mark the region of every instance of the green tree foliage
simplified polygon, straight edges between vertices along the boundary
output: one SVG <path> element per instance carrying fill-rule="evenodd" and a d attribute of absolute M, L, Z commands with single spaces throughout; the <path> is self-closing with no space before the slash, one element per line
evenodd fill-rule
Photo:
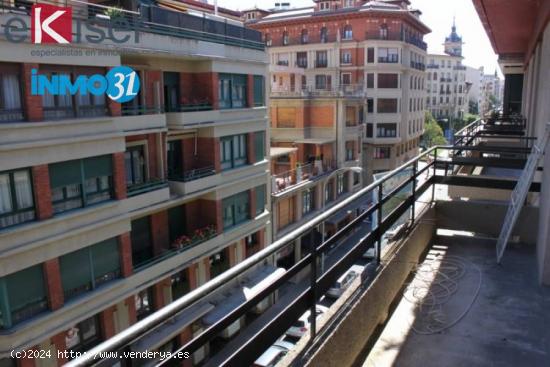
<path fill-rule="evenodd" d="M 427 148 L 431 147 L 435 145 L 446 145 L 447 141 L 444 136 L 442 128 L 439 125 L 430 112 L 426 112 L 425 119 L 425 130 L 424 134 L 422 138 L 424 144 Z"/>

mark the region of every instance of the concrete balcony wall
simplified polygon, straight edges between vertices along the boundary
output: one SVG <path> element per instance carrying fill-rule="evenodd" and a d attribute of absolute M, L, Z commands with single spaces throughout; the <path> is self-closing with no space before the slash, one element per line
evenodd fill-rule
<path fill-rule="evenodd" d="M 36 165 L 70 160 L 125 151 L 124 136 L 115 123 L 115 118 L 108 116 L 104 117 L 60 120 L 56 121 L 28 122 L 0 124 L 0 167 L 5 170 Z"/>
<path fill-rule="evenodd" d="M 143 130 L 166 129 L 167 123 L 167 116 L 164 114 L 151 114 L 147 115 L 123 116 L 114 118 L 116 128 L 120 131 L 127 132 L 131 132 Z"/>
<path fill-rule="evenodd" d="M 104 203 L 57 215 L 50 219 L 42 221 L 28 223 L 8 228 L 0 232 L 0 277 L 48 260 L 55 257 L 89 246 L 130 231 L 130 220 L 125 217 L 122 203 L 117 200 Z"/>
<path fill-rule="evenodd" d="M 330 127 L 326 128 L 316 127 L 308 127 L 304 128 L 271 128 L 271 136 L 273 140 L 286 141 L 290 140 L 305 139 L 336 139 L 336 133 L 334 128 Z"/>
<path fill-rule="evenodd" d="M 170 191 L 169 187 L 162 187 L 164 188 L 154 189 L 151 191 L 143 193 L 133 196 L 127 198 L 123 200 L 121 204 L 123 212 L 128 213 L 134 212 L 143 209 L 154 206 L 158 204 L 170 200 Z"/>
<path fill-rule="evenodd" d="M 171 129 L 179 130 L 188 128 L 217 127 L 223 125 L 241 123 L 252 122 L 265 119 L 267 111 L 266 107 L 255 107 L 257 108 L 228 109 L 188 112 L 173 112 L 165 114 L 168 127 Z"/>

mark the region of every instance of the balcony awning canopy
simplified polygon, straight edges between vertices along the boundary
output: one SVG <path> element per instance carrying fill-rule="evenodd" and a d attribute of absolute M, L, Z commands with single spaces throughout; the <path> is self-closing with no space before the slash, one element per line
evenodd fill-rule
<path fill-rule="evenodd" d="M 529 52 L 530 45 L 533 40 L 533 33 L 538 31 L 534 28 L 536 24 L 540 6 L 545 1 L 521 0 L 473 0 L 474 5 L 482 23 L 492 44 L 494 51 L 499 55 L 501 60 L 510 60 L 514 59 L 523 61 Z"/>
<path fill-rule="evenodd" d="M 311 144 L 320 145 L 334 142 L 337 140 L 336 139 L 332 137 L 330 138 L 311 138 L 301 139 L 295 140 L 295 143 L 307 144 Z"/>
<path fill-rule="evenodd" d="M 270 150 L 270 157 L 272 158 L 276 158 L 278 157 L 287 155 L 297 151 L 299 149 L 295 147 L 271 147 Z"/>
<path fill-rule="evenodd" d="M 210 311 L 214 309 L 214 305 L 206 302 L 202 302 L 186 309 L 181 312 L 171 320 L 160 325 L 146 335 L 130 346 L 132 351 L 142 352 L 148 350 L 153 350 L 157 348 L 173 338 L 181 332 L 186 327 L 202 317 Z"/>
<path fill-rule="evenodd" d="M 239 306 L 267 287 L 278 278 L 284 274 L 285 270 L 281 268 L 277 268 L 270 265 L 264 265 L 255 270 L 244 279 L 239 286 L 232 289 L 222 301 L 218 302 L 217 306 L 205 316 L 202 319 L 203 323 L 208 326 L 213 325 Z"/>

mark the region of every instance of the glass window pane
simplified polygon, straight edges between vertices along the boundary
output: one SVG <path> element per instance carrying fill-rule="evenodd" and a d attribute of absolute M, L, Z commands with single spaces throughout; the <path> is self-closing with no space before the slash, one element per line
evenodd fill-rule
<path fill-rule="evenodd" d="M 13 210 L 9 175 L 7 174 L 2 174 L 0 177 L 0 214 L 5 213 L 11 212 Z"/>
<path fill-rule="evenodd" d="M 85 248 L 80 250 L 64 255 L 59 258 L 62 283 L 66 301 L 92 289 L 92 277 L 90 259 L 90 248 Z"/>

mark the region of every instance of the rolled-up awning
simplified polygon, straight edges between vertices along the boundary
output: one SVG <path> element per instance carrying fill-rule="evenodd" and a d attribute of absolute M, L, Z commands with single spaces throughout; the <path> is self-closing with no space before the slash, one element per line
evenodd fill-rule
<path fill-rule="evenodd" d="M 202 317 L 214 308 L 213 304 L 204 302 L 192 306 L 184 310 L 168 321 L 158 326 L 141 338 L 138 341 L 131 345 L 131 350 L 138 352 L 142 352 L 148 350 L 154 350 L 167 342 L 183 331 L 183 329 Z"/>

